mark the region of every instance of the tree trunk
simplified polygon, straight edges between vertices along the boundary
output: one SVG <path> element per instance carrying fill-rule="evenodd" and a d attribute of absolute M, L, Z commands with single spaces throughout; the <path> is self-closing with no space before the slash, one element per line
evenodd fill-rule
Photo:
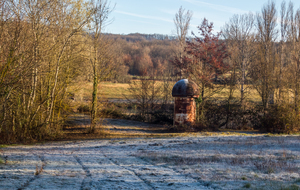
<path fill-rule="evenodd" d="M 278 84 L 278 98 L 279 102 L 282 102 L 282 99 L 281 101 L 282 97 L 282 76 L 284 61 L 284 56 L 285 44 L 283 43 L 281 43 L 281 47 L 280 60 L 280 65 Z"/>
<path fill-rule="evenodd" d="M 244 103 L 244 91 L 245 77 L 245 65 L 243 60 L 242 67 L 242 72 L 241 87 L 241 92 L 240 90 L 241 94 L 241 104 L 243 107 Z"/>
<path fill-rule="evenodd" d="M 98 81 L 96 68 L 94 66 L 94 73 L 93 86 L 92 101 L 91 118 L 91 126 L 90 130 L 92 130 L 89 132 L 94 132 L 96 125 L 97 106 L 97 101 L 98 85 Z"/>
<path fill-rule="evenodd" d="M 298 93 L 299 87 L 299 76 L 300 72 L 299 74 L 300 65 L 300 61 L 298 59 L 296 62 L 297 66 L 296 64 L 296 78 L 295 85 L 296 83 L 295 90 L 295 102 L 294 102 L 296 114 L 297 113 L 299 112 L 298 104 L 299 100 L 299 91 Z"/>

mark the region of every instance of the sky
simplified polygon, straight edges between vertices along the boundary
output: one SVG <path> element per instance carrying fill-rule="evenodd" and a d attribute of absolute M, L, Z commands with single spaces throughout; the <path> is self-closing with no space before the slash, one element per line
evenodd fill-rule
<path fill-rule="evenodd" d="M 115 5 L 115 8 L 110 15 L 111 23 L 105 27 L 105 32 L 109 33 L 120 34 L 138 33 L 147 34 L 156 34 L 175 35 L 175 26 L 173 20 L 181 5 L 185 10 L 189 10 L 193 12 L 189 33 L 190 36 L 192 30 L 195 34 L 198 32 L 197 28 L 201 23 L 204 17 L 205 18 L 214 23 L 214 31 L 218 32 L 230 19 L 234 14 L 242 14 L 250 12 L 255 13 L 260 12 L 262 7 L 269 1 L 267 0 L 110 0 L 111 6 Z M 278 16 L 279 16 L 281 0 L 274 1 L 277 7 Z M 295 8 L 300 8 L 300 0 L 292 0 Z"/>

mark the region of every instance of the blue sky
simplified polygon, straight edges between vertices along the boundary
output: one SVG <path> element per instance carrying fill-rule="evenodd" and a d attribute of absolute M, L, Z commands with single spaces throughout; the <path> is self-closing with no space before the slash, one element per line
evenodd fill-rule
<path fill-rule="evenodd" d="M 111 5 L 116 4 L 116 6 L 110 17 L 114 21 L 106 27 L 105 32 L 117 34 L 141 33 L 148 34 L 164 34 L 171 35 L 175 34 L 175 28 L 173 19 L 180 6 L 187 10 L 191 10 L 193 13 L 189 35 L 191 31 L 197 32 L 197 27 L 201 22 L 204 17 L 208 19 L 208 21 L 213 22 L 215 27 L 215 31 L 219 31 L 222 26 L 235 14 L 241 14 L 250 12 L 255 13 L 259 12 L 263 6 L 269 0 L 111 0 Z M 300 8 L 300 0 L 291 0 L 294 4 L 295 8 Z M 275 1 L 277 8 L 278 16 L 279 16 L 281 0 Z"/>

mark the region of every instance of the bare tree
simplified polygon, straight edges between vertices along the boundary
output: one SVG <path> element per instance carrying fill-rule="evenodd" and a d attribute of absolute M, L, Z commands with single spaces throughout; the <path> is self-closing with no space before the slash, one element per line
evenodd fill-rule
<path fill-rule="evenodd" d="M 73 37 L 80 32 L 85 25 L 87 25 L 91 17 L 94 13 L 90 11 L 83 18 L 79 16 L 74 18 L 74 14 L 77 16 L 75 13 L 79 14 L 73 8 L 73 11 L 65 11 L 65 10 L 71 7 L 70 5 L 64 7 L 63 4 L 56 4 L 63 9 L 61 12 L 64 13 L 64 10 L 67 15 L 60 16 L 57 21 L 60 25 L 65 27 L 66 29 L 61 31 L 61 33 L 59 33 L 58 42 L 54 43 L 53 49 L 54 48 L 58 49 L 57 50 L 56 55 L 54 61 L 55 69 L 53 79 L 53 85 L 50 91 L 50 96 L 49 113 L 45 120 L 46 125 L 50 120 L 51 119 L 54 106 L 55 102 L 55 94 L 57 90 L 59 75 L 61 67 L 63 57 L 65 54 L 67 48 L 70 44 Z M 72 20 L 72 18 L 76 19 L 77 20 Z"/>
<path fill-rule="evenodd" d="M 98 85 L 100 80 L 105 78 L 107 73 L 106 71 L 113 69 L 109 64 L 109 56 L 106 55 L 109 54 L 107 47 L 107 43 L 104 42 L 102 33 L 105 26 L 112 21 L 107 18 L 114 8 L 110 6 L 110 2 L 107 0 L 91 0 L 91 6 L 94 13 L 92 18 L 91 23 L 93 34 L 91 49 L 90 64 L 91 62 L 93 73 L 93 87 L 92 98 L 91 121 L 91 127 L 89 131 L 94 132 L 96 124 L 97 110 L 97 105 Z M 102 73 L 105 72 L 106 74 Z"/>
<path fill-rule="evenodd" d="M 251 59 L 253 57 L 254 51 L 253 44 L 255 39 L 253 30 L 254 26 L 254 15 L 250 13 L 242 15 L 234 15 L 230 20 L 225 26 L 222 31 L 222 34 L 226 41 L 228 47 L 231 54 L 231 63 L 233 67 L 238 69 L 241 73 L 237 80 L 239 80 L 240 86 L 241 101 L 241 105 L 245 104 L 244 103 L 245 95 L 245 83 Z"/>
<path fill-rule="evenodd" d="M 258 48 L 257 51 L 255 64 L 252 71 L 252 77 L 254 81 L 254 85 L 257 90 L 261 96 L 264 109 L 268 108 L 269 102 L 273 103 L 274 99 L 274 91 L 276 86 L 275 73 L 276 62 L 275 53 L 275 41 L 277 37 L 278 33 L 277 26 L 277 13 L 276 8 L 274 2 L 268 2 L 262 9 L 260 14 L 257 14 L 256 19 Z"/>
<path fill-rule="evenodd" d="M 178 51 L 176 56 L 178 60 L 182 61 L 183 56 L 185 55 L 184 50 L 186 43 L 186 39 L 190 25 L 190 22 L 193 14 L 192 11 L 188 10 L 187 11 L 181 6 L 178 11 L 175 15 L 174 22 L 176 29 L 177 38 L 179 42 Z M 179 67 L 180 71 L 180 78 L 184 77 L 183 76 L 183 68 L 181 67 Z"/>
<path fill-rule="evenodd" d="M 1 75 L 0 82 L 1 111 L 0 122 L 0 136 L 9 141 L 12 137 L 19 140 L 30 139 L 41 139 L 48 135 L 54 134 L 62 122 L 62 118 L 60 112 L 66 93 L 66 86 L 68 82 L 70 74 L 67 73 L 70 67 L 70 60 L 79 58 L 74 56 L 77 40 L 73 40 L 81 31 L 91 16 L 91 12 L 85 12 L 86 8 L 83 1 L 45 0 L 38 1 L 34 0 L 28 0 L 20 1 L 8 0 L 0 2 L 1 13 L 0 26 L 0 50 L 1 54 L 0 71 Z"/>
<path fill-rule="evenodd" d="M 299 110 L 299 90 L 300 84 L 299 86 L 300 78 L 300 44 L 299 46 L 300 38 L 300 9 L 297 10 L 295 14 L 294 13 L 293 9 L 293 5 L 294 4 L 290 3 L 289 8 L 289 18 L 288 41 L 291 45 L 290 50 L 291 59 L 290 72 L 289 74 L 292 76 L 289 81 L 291 85 L 294 96 L 294 108 L 296 112 L 297 114 Z"/>
<path fill-rule="evenodd" d="M 284 87 L 283 82 L 283 73 L 284 65 L 286 65 L 287 59 L 286 51 L 287 51 L 286 45 L 288 37 L 289 18 L 289 14 L 290 14 L 293 7 L 291 1 L 287 9 L 286 4 L 286 2 L 284 1 L 281 3 L 280 18 L 280 60 L 278 80 L 278 87 L 277 85 L 278 91 L 278 99 L 281 103 L 282 101 L 282 92 Z"/>

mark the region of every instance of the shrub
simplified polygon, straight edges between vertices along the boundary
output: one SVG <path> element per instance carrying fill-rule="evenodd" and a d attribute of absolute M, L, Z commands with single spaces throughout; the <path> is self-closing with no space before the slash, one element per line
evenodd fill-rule
<path fill-rule="evenodd" d="M 174 107 L 173 106 L 169 109 L 163 109 L 161 108 L 157 110 L 152 111 L 151 113 L 151 117 L 152 123 L 161 124 L 165 124 L 169 125 L 173 124 Z"/>
<path fill-rule="evenodd" d="M 227 101 L 220 102 L 210 101 L 206 101 L 205 104 L 199 107 L 198 116 L 196 124 L 200 127 L 200 129 L 212 131 L 216 131 L 220 128 L 239 130 L 251 129 L 255 128 L 258 124 L 258 113 L 256 110 L 257 108 L 249 106 L 247 107 L 243 107 L 237 102 L 232 103 L 229 105 Z"/>
<path fill-rule="evenodd" d="M 0 156 L 0 165 L 5 163 L 4 159 Z"/>
<path fill-rule="evenodd" d="M 126 118 L 126 115 L 122 113 L 124 112 L 120 111 L 122 110 L 118 108 L 105 108 L 101 110 L 99 114 L 100 114 L 101 117 L 114 118 L 118 119 L 122 119 Z"/>
<path fill-rule="evenodd" d="M 81 113 L 85 113 L 90 112 L 90 107 L 87 105 L 81 105 L 76 109 Z"/>
<path fill-rule="evenodd" d="M 298 132 L 300 128 L 300 117 L 298 112 L 297 114 L 294 109 L 289 106 L 284 106 L 278 105 L 280 106 L 273 106 L 268 109 L 269 110 L 264 113 L 264 115 L 261 119 L 261 130 L 265 132 L 280 133 L 291 133 Z"/>
<path fill-rule="evenodd" d="M 249 183 L 247 183 L 242 187 L 246 188 L 250 188 L 251 186 L 251 184 Z"/>

